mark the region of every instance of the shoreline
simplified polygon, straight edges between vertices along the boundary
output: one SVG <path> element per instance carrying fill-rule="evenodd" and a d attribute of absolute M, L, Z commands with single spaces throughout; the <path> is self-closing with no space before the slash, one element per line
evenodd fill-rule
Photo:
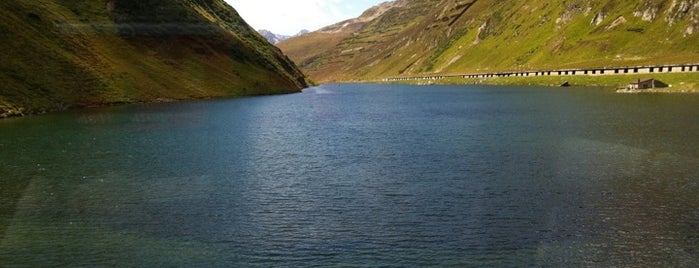
<path fill-rule="evenodd" d="M 624 66 L 591 68 L 544 70 L 505 71 L 482 73 L 431 74 L 411 75 L 395 77 L 385 77 L 380 79 L 381 82 L 394 82 L 412 84 L 476 84 L 499 85 L 530 85 L 564 87 L 573 86 L 610 87 L 618 90 L 627 88 L 631 83 L 646 79 L 653 79 L 661 81 L 669 87 L 662 88 L 635 90 L 631 90 L 627 92 L 640 93 L 699 93 L 699 63 L 690 63 L 686 64 L 671 64 L 648 66 Z"/>
<path fill-rule="evenodd" d="M 110 102 L 92 103 L 79 103 L 56 106 L 48 109 L 32 111 L 22 107 L 18 107 L 0 100 L 0 121 L 7 119 L 17 118 L 63 112 L 73 110 L 90 109 L 94 108 L 115 107 L 128 105 L 149 104 L 160 104 L 193 101 L 202 101 L 211 100 L 230 99 L 279 95 L 284 95 L 300 93 L 303 89 L 297 91 L 291 92 L 263 93 L 259 94 L 243 95 L 213 96 L 200 96 L 188 98 L 178 98 L 160 97 L 150 100 L 122 100 Z"/>
<path fill-rule="evenodd" d="M 615 74 L 597 75 L 567 75 L 545 76 L 503 76 L 477 77 L 466 77 L 453 75 L 449 76 L 415 76 L 411 79 L 404 78 L 400 79 L 387 79 L 389 78 L 358 81 L 339 81 L 333 83 L 377 83 L 423 85 L 490 85 L 513 86 L 535 86 L 562 87 L 565 83 L 565 87 L 600 87 L 615 91 L 620 94 L 699 94 L 699 72 L 678 72 L 674 73 Z M 57 105 L 43 110 L 30 110 L 0 100 L 0 120 L 52 113 L 76 109 L 92 108 L 151 103 L 165 103 L 219 99 L 249 97 L 299 93 L 297 92 L 243 95 L 215 96 L 205 96 L 181 99 L 177 98 L 160 97 L 150 100 L 120 100 L 112 102 L 94 103 L 81 103 Z M 651 78 L 661 80 L 670 86 L 663 88 L 632 90 L 627 90 L 626 85 L 637 80 Z"/>
<path fill-rule="evenodd" d="M 453 76 L 434 78 L 437 76 L 423 76 L 426 78 L 416 79 L 402 79 L 398 80 L 382 79 L 375 80 L 367 82 L 391 83 L 419 85 L 492 85 L 515 86 L 536 86 L 559 87 L 601 87 L 627 94 L 631 93 L 638 94 L 652 93 L 653 94 L 692 94 L 699 93 L 699 72 L 677 72 L 679 73 L 631 74 L 618 74 L 598 75 L 594 76 L 588 75 L 533 76 L 480 77 L 476 78 L 470 77 L 466 78 L 462 76 Z M 638 80 L 638 79 L 653 78 L 667 83 L 670 87 L 662 88 L 634 90 L 626 92 L 621 92 L 628 84 Z"/>

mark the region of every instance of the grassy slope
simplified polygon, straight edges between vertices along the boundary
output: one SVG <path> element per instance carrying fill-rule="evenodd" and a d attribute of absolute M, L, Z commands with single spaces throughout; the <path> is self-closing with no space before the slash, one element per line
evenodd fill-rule
<path fill-rule="evenodd" d="M 559 5 L 551 3 L 523 3 L 513 8 L 497 5 L 493 7 L 499 15 L 491 17 L 495 24 L 490 35 L 477 45 L 473 45 L 477 31 L 473 29 L 456 43 L 460 46 L 469 47 L 467 53 L 461 53 L 453 46 L 440 57 L 442 65 L 446 59 L 459 54 L 466 54 L 455 63 L 444 68 L 448 71 L 473 70 L 490 68 L 505 69 L 547 69 L 634 65 L 695 62 L 699 60 L 699 34 L 683 37 L 686 21 L 670 27 L 661 17 L 653 22 L 646 22 L 633 15 L 637 4 L 632 1 L 609 1 L 596 3 L 589 1 L 577 1 L 577 4 Z M 568 12 L 570 5 L 579 5 L 580 9 L 573 12 L 570 22 L 556 22 Z M 601 12 L 607 16 L 600 25 L 591 25 L 592 17 Z M 609 28 L 618 17 L 623 17 L 627 22 L 614 28 Z M 505 53 L 492 53 L 484 59 L 479 59 L 479 55 L 488 54 L 488 51 L 497 51 Z M 485 8 L 482 3 L 478 3 L 474 8 Z M 529 17 L 540 18 L 533 20 Z"/>
<path fill-rule="evenodd" d="M 116 1 L 114 9 L 109 8 L 105 1 L 39 0 L 33 1 L 5 0 L 0 3 L 0 54 L 3 60 L 0 64 L 0 116 L 35 113 L 71 107 L 134 102 L 296 92 L 307 85 L 303 74 L 276 48 L 270 45 L 244 22 L 235 11 L 221 0 L 124 0 Z"/>
<path fill-rule="evenodd" d="M 691 23 L 699 29 L 699 4 L 685 13 L 677 13 L 677 6 L 671 10 L 671 0 L 626 1 L 572 0 L 558 2 L 542 1 L 450 0 L 412 1 L 408 5 L 386 13 L 329 51 L 318 51 L 323 55 L 333 55 L 319 57 L 311 64 L 301 64 L 313 79 L 320 81 L 368 80 L 384 77 L 421 74 L 572 68 L 699 62 L 699 32 L 686 36 L 686 30 Z M 645 21 L 633 14 L 637 11 L 644 11 L 656 6 L 660 10 L 653 21 Z M 302 37 L 286 41 L 301 48 L 306 40 Z M 596 14 L 603 14 L 604 18 L 599 25 L 591 23 Z M 627 21 L 612 28 L 614 21 L 621 17 Z M 289 52 L 291 59 L 298 60 L 300 54 Z M 668 17 L 675 20 L 671 26 L 667 21 Z M 348 56 L 341 51 L 356 51 Z M 304 59 L 314 57 L 304 53 Z M 464 12 L 467 4 L 475 2 Z"/>

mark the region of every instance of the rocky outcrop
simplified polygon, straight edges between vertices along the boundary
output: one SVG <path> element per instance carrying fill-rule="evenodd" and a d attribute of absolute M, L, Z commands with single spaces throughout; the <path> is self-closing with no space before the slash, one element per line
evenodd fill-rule
<path fill-rule="evenodd" d="M 473 43 L 475 45 L 477 45 L 489 35 L 491 30 L 489 26 L 489 20 L 486 20 L 478 29 L 478 34 L 477 32 L 476 38 Z"/>
<path fill-rule="evenodd" d="M 638 6 L 634 12 L 634 16 L 640 18 L 644 21 L 651 22 L 657 20 L 661 15 L 665 15 L 663 19 L 670 27 L 685 19 L 688 22 L 684 30 L 684 35 L 685 37 L 693 35 L 695 33 L 695 29 L 699 28 L 699 0 L 673 0 L 657 1 L 645 0 L 642 4 Z"/>
<path fill-rule="evenodd" d="M 692 20 L 696 18 L 699 13 L 699 1 L 695 0 L 675 0 L 657 1 L 645 0 L 638 6 L 634 12 L 634 16 L 642 19 L 642 20 L 650 22 L 655 20 L 664 14 L 664 21 L 671 25 L 675 24 L 679 21 L 689 18 Z"/>
<path fill-rule="evenodd" d="M 606 18 L 607 15 L 603 12 L 599 11 L 601 12 L 596 13 L 591 22 L 591 25 L 596 26 L 598 26 L 603 23 Z"/>
<path fill-rule="evenodd" d="M 651 22 L 655 20 L 657 18 L 660 8 L 659 6 L 655 6 L 650 4 L 651 3 L 647 1 L 635 11 L 634 14 L 635 17 L 639 17 L 644 21 Z"/>
<path fill-rule="evenodd" d="M 694 5 L 693 1 L 689 0 L 682 0 L 678 1 L 676 0 L 672 0 L 671 4 L 667 11 L 667 16 L 666 14 L 665 21 L 671 25 L 675 24 L 677 21 L 683 19 L 688 16 L 691 9 L 690 8 Z"/>
<path fill-rule="evenodd" d="M 620 26 L 627 23 L 629 21 L 623 16 L 619 16 L 619 17 L 606 27 L 604 28 L 607 30 L 611 30 Z"/>
<path fill-rule="evenodd" d="M 3 118 L 13 117 L 24 116 L 24 109 L 22 108 L 18 108 L 14 107 L 11 105 L 0 101 L 0 119 Z"/>

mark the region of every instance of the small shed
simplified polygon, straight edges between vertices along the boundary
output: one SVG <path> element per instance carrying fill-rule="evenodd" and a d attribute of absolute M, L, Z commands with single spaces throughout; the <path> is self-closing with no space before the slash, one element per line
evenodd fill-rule
<path fill-rule="evenodd" d="M 637 81 L 630 83 L 627 87 L 627 89 L 632 90 L 650 89 L 659 88 L 665 88 L 669 86 L 669 85 L 662 82 L 658 80 L 654 79 L 650 78 L 652 79 L 640 79 Z"/>

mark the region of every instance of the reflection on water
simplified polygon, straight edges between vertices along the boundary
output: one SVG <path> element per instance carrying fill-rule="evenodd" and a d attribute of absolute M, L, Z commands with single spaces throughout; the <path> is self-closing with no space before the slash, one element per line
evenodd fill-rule
<path fill-rule="evenodd" d="M 587 267 L 691 267 L 699 261 L 699 185 L 699 125 L 697 119 L 699 97 L 692 95 L 615 95 L 596 89 L 563 89 L 495 87 L 421 87 L 390 85 L 326 85 L 293 95 L 204 102 L 130 106 L 0 121 L 0 266 L 36 267 L 57 266 L 196 266 L 213 267 L 326 266 Z"/>
<path fill-rule="evenodd" d="M 600 263 L 614 264 L 616 266 L 647 266 L 651 264 L 667 267 L 687 266 L 697 260 L 696 244 L 697 240 L 696 232 L 698 215 L 697 208 L 697 195 L 699 172 L 699 159 L 662 152 L 656 152 L 614 144 L 575 139 L 562 144 L 559 158 L 560 164 L 577 163 L 574 167 L 565 166 L 560 168 L 561 177 L 569 178 L 571 182 L 566 186 L 573 188 L 586 188 L 588 204 L 579 205 L 594 207 L 595 218 L 586 222 L 590 232 L 587 236 L 594 238 L 589 246 L 595 250 L 596 254 L 590 256 Z"/>

